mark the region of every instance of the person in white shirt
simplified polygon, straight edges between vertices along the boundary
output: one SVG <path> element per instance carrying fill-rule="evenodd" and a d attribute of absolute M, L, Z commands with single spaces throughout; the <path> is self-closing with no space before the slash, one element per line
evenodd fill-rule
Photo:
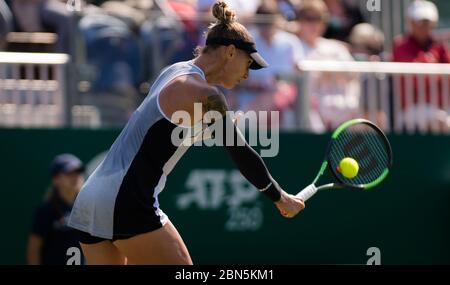
<path fill-rule="evenodd" d="M 280 121 L 281 127 L 285 128 L 294 127 L 295 123 L 293 112 L 293 104 L 297 94 L 297 90 L 294 84 L 284 79 L 284 77 L 293 75 L 298 72 L 297 63 L 300 57 L 300 41 L 296 35 L 287 32 L 278 27 L 283 20 L 279 12 L 277 1 L 265 0 L 257 11 L 256 17 L 257 21 L 254 27 L 251 31 L 254 36 L 255 42 L 259 48 L 259 52 L 266 60 L 270 66 L 259 72 L 250 72 L 248 82 L 239 89 L 236 95 L 236 101 L 237 108 L 244 111 L 248 110 L 269 111 L 280 111 Z"/>
<path fill-rule="evenodd" d="M 356 78 L 345 74 L 328 73 L 314 73 L 309 84 L 310 88 L 308 93 L 311 97 L 312 105 L 310 117 L 312 130 L 316 132 L 320 132 L 337 127 L 342 122 L 355 117 L 359 115 L 359 86 Z M 325 31 L 329 17 L 328 8 L 322 0 L 304 0 L 298 10 L 298 16 L 300 28 L 298 32 L 301 47 L 299 51 L 299 55 L 300 60 L 322 60 L 355 61 L 347 48 L 342 42 L 326 39 L 322 37 Z"/>

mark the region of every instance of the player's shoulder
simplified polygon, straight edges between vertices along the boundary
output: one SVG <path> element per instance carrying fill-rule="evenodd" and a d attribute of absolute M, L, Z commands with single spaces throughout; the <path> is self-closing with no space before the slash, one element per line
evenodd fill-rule
<path fill-rule="evenodd" d="M 182 75 L 176 78 L 169 83 L 165 88 L 165 92 L 182 94 L 191 95 L 196 95 L 201 96 L 199 95 L 209 94 L 217 92 L 217 88 L 213 86 L 208 84 L 199 74 L 190 74 Z"/>
<path fill-rule="evenodd" d="M 170 109 L 177 110 L 192 110 L 193 103 L 204 102 L 210 102 L 211 100 L 219 102 L 226 102 L 223 95 L 216 87 L 209 85 L 199 74 L 185 74 L 174 79 L 160 92 L 160 104 L 169 117 L 171 113 Z"/>

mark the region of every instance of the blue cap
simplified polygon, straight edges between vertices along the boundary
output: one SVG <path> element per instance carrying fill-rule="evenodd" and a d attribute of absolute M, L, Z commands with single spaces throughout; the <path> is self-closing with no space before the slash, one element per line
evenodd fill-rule
<path fill-rule="evenodd" d="M 85 168 L 81 160 L 75 156 L 71 154 L 61 154 L 57 156 L 56 156 L 51 165 L 51 176 L 53 177 L 57 175 L 62 173 L 66 173 L 74 171 L 78 171 L 82 172 Z"/>

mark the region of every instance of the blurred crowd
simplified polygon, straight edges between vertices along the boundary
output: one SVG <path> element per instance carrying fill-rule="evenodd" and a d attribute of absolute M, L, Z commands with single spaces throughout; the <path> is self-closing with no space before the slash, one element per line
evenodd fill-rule
<path fill-rule="evenodd" d="M 191 59 L 195 46 L 204 44 L 203 32 L 212 19 L 210 9 L 216 0 L 127 0 L 123 1 L 81 0 L 0 0 L 0 49 L 18 51 L 24 46 L 8 44 L 7 32 L 51 32 L 57 35 L 51 51 L 71 54 L 80 67 L 78 88 L 81 94 L 91 95 L 93 102 L 100 98 L 109 104 L 116 104 L 126 109 L 122 117 L 127 117 L 148 92 L 149 85 L 163 67 L 178 61 Z M 296 126 L 296 98 L 299 92 L 291 77 L 301 71 L 298 64 L 302 60 L 379 61 L 438 63 L 450 63 L 450 53 L 448 47 L 433 37 L 433 31 L 437 26 L 439 19 L 438 10 L 432 2 L 418 0 L 412 1 L 405 12 L 407 31 L 396 38 L 392 47 L 386 51 L 384 35 L 380 29 L 368 23 L 359 1 L 351 0 L 228 0 L 229 5 L 238 13 L 238 18 L 252 33 L 259 51 L 271 66 L 266 69 L 250 73 L 249 79 L 233 90 L 227 91 L 230 105 L 235 110 L 279 111 L 281 127 L 292 128 Z M 362 92 L 359 86 L 362 79 L 352 75 L 342 73 L 332 76 L 323 73 L 312 78 L 309 88 L 310 96 L 310 117 L 311 129 L 318 132 L 331 128 L 350 118 L 365 116 L 367 106 L 362 106 L 368 92 Z M 424 103 L 418 100 L 417 82 L 415 81 L 413 106 L 405 106 L 404 94 L 401 99 L 406 117 L 419 109 L 426 113 L 430 123 L 435 119 L 443 126 L 447 125 L 448 110 L 443 110 L 446 97 L 450 96 L 438 87 L 438 104 L 431 102 L 428 92 Z M 379 125 L 387 124 L 386 115 L 381 109 L 377 115 Z M 438 84 L 444 79 L 438 78 Z M 429 79 L 426 83 L 428 91 Z"/>

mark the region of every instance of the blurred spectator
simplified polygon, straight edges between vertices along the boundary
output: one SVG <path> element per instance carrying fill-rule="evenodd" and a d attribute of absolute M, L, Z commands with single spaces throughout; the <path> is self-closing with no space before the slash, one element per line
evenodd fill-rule
<path fill-rule="evenodd" d="M 334 39 L 347 42 L 352 29 L 356 24 L 364 22 L 364 18 L 360 10 L 359 3 L 354 4 L 344 0 L 324 0 L 327 6 L 330 14 L 329 17 L 328 27 L 327 28 L 324 35 L 325 38 Z"/>
<path fill-rule="evenodd" d="M 393 56 L 393 61 L 404 62 L 442 63 L 450 63 L 450 58 L 448 47 L 443 44 L 438 42 L 433 39 L 433 31 L 436 27 L 438 22 L 438 12 L 436 7 L 432 2 L 420 0 L 416 0 L 410 4 L 407 10 L 407 25 L 410 32 L 397 38 L 394 45 Z"/>
<path fill-rule="evenodd" d="M 147 16 L 146 13 L 153 5 L 152 0 L 144 0 L 140 1 L 134 0 L 127 0 L 123 1 L 105 1 L 101 5 L 101 10 L 105 12 L 109 15 L 116 17 L 125 22 L 130 29 L 136 33 L 139 29 L 140 25 L 145 21 Z"/>
<path fill-rule="evenodd" d="M 136 88 L 139 84 L 141 80 L 141 65 L 140 50 L 138 38 L 133 29 L 137 30 L 142 21 L 144 21 L 145 15 L 142 15 L 137 11 L 125 3 L 110 1 L 106 1 L 100 9 L 93 10 L 85 15 L 79 22 L 79 28 L 83 37 L 86 47 L 86 62 L 96 68 L 96 75 L 91 87 L 91 91 L 96 92 L 117 92 L 132 95 L 136 94 Z"/>
<path fill-rule="evenodd" d="M 182 43 L 179 47 L 176 53 L 174 58 L 167 64 L 171 64 L 175 62 L 189 60 L 192 56 L 192 52 L 198 44 L 199 40 L 199 26 L 197 18 L 197 12 L 196 5 L 195 1 L 191 0 L 169 0 L 168 2 L 169 6 L 172 10 L 177 16 L 178 20 L 181 22 L 183 30 L 182 35 Z"/>
<path fill-rule="evenodd" d="M 84 166 L 78 158 L 70 154 L 62 154 L 55 157 L 51 165 L 51 184 L 48 195 L 45 202 L 38 208 L 35 214 L 32 226 L 32 230 L 28 241 L 27 256 L 27 263 L 30 265 L 66 265 L 70 256 L 67 256 L 67 250 L 71 247 L 76 247 L 80 248 L 78 241 L 78 235 L 75 230 L 66 225 L 67 219 L 70 214 L 73 203 L 84 181 L 83 176 Z"/>
<path fill-rule="evenodd" d="M 437 41 L 433 38 L 433 30 L 437 25 L 439 17 L 437 8 L 431 1 L 413 1 L 407 9 L 407 24 L 409 29 L 408 33 L 399 37 L 395 41 L 393 51 L 393 61 L 400 62 L 431 63 L 450 63 L 450 50 L 446 45 Z M 424 119 L 428 129 L 437 124 L 440 129 L 447 129 L 447 113 L 450 110 L 443 110 L 443 96 L 449 97 L 450 94 L 444 94 L 442 88 L 442 79 L 439 75 L 434 77 L 438 77 L 434 81 L 437 86 L 438 94 L 437 105 L 432 102 L 431 95 L 430 77 L 423 77 L 425 87 L 424 102 L 419 102 L 419 96 L 423 90 L 419 90 L 419 80 L 416 76 L 413 81 L 413 99 L 412 106 L 406 106 L 405 78 L 402 78 L 402 83 L 401 104 L 406 122 L 418 126 L 422 124 Z"/>
<path fill-rule="evenodd" d="M 348 74 L 328 73 L 312 73 L 310 78 L 309 93 L 312 101 L 311 114 L 311 127 L 313 131 L 318 132 L 337 127 L 342 122 L 359 115 L 359 94 L 357 78 Z M 322 36 L 325 31 L 329 18 L 329 13 L 327 7 L 322 0 L 304 0 L 299 8 L 298 13 L 300 28 L 298 35 L 301 41 L 300 60 L 324 60 L 353 61 L 353 58 L 347 48 L 340 42 L 323 38 Z"/>
<path fill-rule="evenodd" d="M 288 21 L 295 21 L 296 17 L 296 10 L 295 5 L 296 5 L 295 1 L 291 0 L 277 0 L 278 4 L 278 7 L 283 18 L 287 20 Z"/>
<path fill-rule="evenodd" d="M 13 21 L 11 12 L 8 6 L 4 0 L 0 0 L 0 51 L 4 49 L 6 42 L 6 36 L 8 32 L 12 31 L 12 27 Z"/>
<path fill-rule="evenodd" d="M 133 32 L 133 28 L 137 28 L 137 23 L 131 20 L 126 11 L 119 16 L 111 15 L 104 9 L 95 9 L 89 8 L 90 12 L 85 14 L 79 22 L 79 28 L 85 45 L 86 61 L 91 70 L 90 76 L 85 79 L 89 82 L 80 99 L 83 104 L 96 106 L 101 111 L 101 118 L 103 126 L 115 126 L 124 124 L 140 102 L 141 98 L 138 95 L 138 87 L 144 79 L 142 73 L 142 58 L 139 37 Z"/>
<path fill-rule="evenodd" d="M 56 52 L 74 54 L 74 41 L 75 37 L 74 32 L 74 18 L 72 13 L 66 8 L 66 4 L 64 1 L 52 0 L 15 0 L 10 4 L 15 22 L 15 30 L 18 32 L 52 32 L 58 34 L 58 39 L 56 45 Z"/>
<path fill-rule="evenodd" d="M 360 23 L 353 28 L 349 38 L 352 56 L 358 61 L 369 61 L 373 62 L 382 61 L 385 57 L 383 52 L 384 42 L 384 35 L 381 30 L 370 24 L 366 23 Z M 376 117 L 375 123 L 383 129 L 387 128 L 388 124 L 387 113 L 391 110 L 383 110 L 381 100 L 383 84 L 389 84 L 390 80 L 386 80 L 386 75 L 364 73 L 360 75 L 361 87 L 361 96 L 360 100 L 362 112 L 364 117 L 370 119 L 369 113 L 372 112 L 372 114 L 376 113 L 375 117 Z M 391 98 L 386 98 L 386 100 L 391 100 Z"/>
<path fill-rule="evenodd" d="M 153 80 L 159 71 L 166 66 L 176 62 L 190 59 L 192 56 L 192 52 L 198 44 L 199 40 L 200 22 L 197 21 L 198 12 L 196 8 L 195 1 L 185 0 L 179 1 L 167 1 L 158 6 L 163 12 L 161 15 L 147 19 L 140 28 L 140 34 L 143 44 L 144 68 L 148 68 L 145 73 L 148 80 Z"/>
<path fill-rule="evenodd" d="M 384 58 L 383 51 L 385 38 L 383 32 L 374 26 L 370 24 L 366 23 L 361 23 L 353 27 L 349 38 L 350 42 L 351 52 L 356 61 L 382 61 Z"/>
<path fill-rule="evenodd" d="M 288 33 L 280 29 L 278 21 L 282 20 L 277 4 L 276 0 L 264 0 L 257 11 L 256 16 L 258 20 L 256 27 L 252 32 L 259 52 L 266 60 L 269 64 L 269 67 L 254 72 L 250 71 L 249 77 L 247 81 L 242 83 L 236 90 L 236 97 L 235 108 L 244 111 L 250 110 L 261 111 L 280 111 L 280 120 L 282 128 L 294 127 L 295 121 L 292 117 L 292 108 L 297 92 L 295 85 L 287 81 L 282 77 L 291 76 L 297 71 L 296 63 L 298 59 L 297 53 L 300 47 L 299 39 L 293 34 Z"/>

